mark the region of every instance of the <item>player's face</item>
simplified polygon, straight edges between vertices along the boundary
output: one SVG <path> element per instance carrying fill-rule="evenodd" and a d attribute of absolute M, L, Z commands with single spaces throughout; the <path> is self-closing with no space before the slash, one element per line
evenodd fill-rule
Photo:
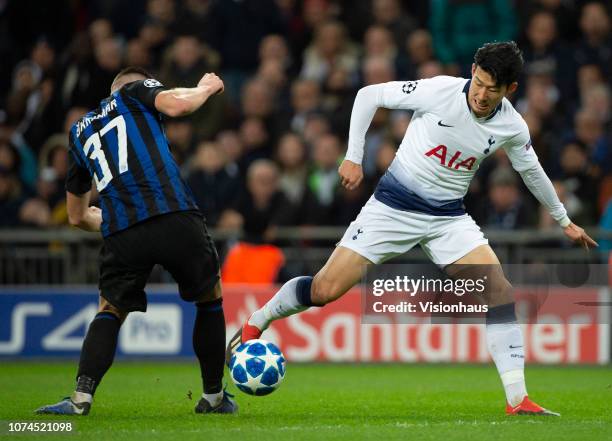
<path fill-rule="evenodd" d="M 509 85 L 498 85 L 489 73 L 477 66 L 472 65 L 472 79 L 468 94 L 468 98 L 469 106 L 477 117 L 484 117 L 490 114 L 497 106 L 505 96 L 510 94 L 516 90 L 517 83 L 513 83 Z"/>

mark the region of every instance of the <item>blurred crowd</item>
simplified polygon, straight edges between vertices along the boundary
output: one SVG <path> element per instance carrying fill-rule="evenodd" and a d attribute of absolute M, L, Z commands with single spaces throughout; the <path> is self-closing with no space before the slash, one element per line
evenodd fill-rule
<path fill-rule="evenodd" d="M 412 117 L 409 111 L 377 111 L 366 142 L 365 183 L 355 192 L 342 189 L 336 171 L 345 151 L 351 107 L 357 90 L 365 85 L 389 81 L 425 78 L 443 74 L 469 76 L 474 51 L 485 42 L 516 39 L 525 53 L 525 71 L 512 102 L 529 125 L 533 146 L 574 221 L 585 226 L 612 223 L 612 115 L 611 110 L 612 38 L 609 2 L 569 0 L 178 0 L 0 1 L 0 227 L 65 225 L 66 221 L 64 182 L 67 171 L 67 134 L 73 122 L 107 96 L 112 79 L 121 68 L 130 65 L 145 67 L 167 87 L 194 86 L 205 72 L 217 72 L 226 83 L 225 93 L 211 98 L 201 110 L 186 118 L 166 119 L 166 131 L 174 154 L 211 227 L 243 230 L 253 238 L 271 238 L 277 225 L 347 225 L 357 214 L 395 154 Z M 527 192 L 502 150 L 482 164 L 464 202 L 479 225 L 500 229 L 549 228 L 555 223 Z"/>

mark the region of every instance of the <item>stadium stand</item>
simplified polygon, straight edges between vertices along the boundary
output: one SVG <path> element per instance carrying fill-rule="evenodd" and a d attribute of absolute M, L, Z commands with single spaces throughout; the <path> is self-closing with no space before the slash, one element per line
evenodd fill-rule
<path fill-rule="evenodd" d="M 604 240 L 612 229 L 612 118 L 611 103 L 612 35 L 610 11 L 605 3 L 596 1 L 496 0 L 471 2 L 376 0 L 245 0 L 238 2 L 203 0 L 74 1 L 60 0 L 52 2 L 0 2 L 0 187 L 0 282 L 18 283 L 88 282 L 95 278 L 95 252 L 98 241 L 68 229 L 64 190 L 67 167 L 67 131 L 77 118 L 107 95 L 112 78 L 123 66 L 136 65 L 148 68 L 165 86 L 194 85 L 204 72 L 216 71 L 226 83 L 226 93 L 216 97 L 200 111 L 186 118 L 167 120 L 167 133 L 175 156 L 223 250 L 230 248 L 238 237 L 281 247 L 290 274 L 316 269 L 350 220 L 357 214 L 391 159 L 411 119 L 408 112 L 381 110 L 375 116 L 366 146 L 365 181 L 360 189 L 349 193 L 340 186 L 336 169 L 344 154 L 351 107 L 357 88 L 377 82 L 423 78 L 441 74 L 468 75 L 472 52 L 485 41 L 516 39 L 525 53 L 526 69 L 513 103 L 527 121 L 537 153 L 572 218 Z M 571 247 L 555 231 L 554 221 L 538 207 L 501 150 L 481 167 L 464 201 L 469 212 L 488 231 L 502 258 L 520 262 L 532 259 L 576 258 Z M 607 263 L 610 240 L 589 258 Z"/>

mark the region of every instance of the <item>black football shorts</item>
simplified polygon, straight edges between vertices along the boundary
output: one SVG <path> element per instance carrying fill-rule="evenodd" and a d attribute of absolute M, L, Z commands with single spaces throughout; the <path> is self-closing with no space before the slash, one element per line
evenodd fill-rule
<path fill-rule="evenodd" d="M 99 281 L 100 295 L 117 308 L 125 312 L 136 311 L 146 311 L 147 303 L 144 287 L 155 264 L 160 264 L 170 273 L 178 284 L 180 296 L 187 301 L 211 301 L 221 294 L 213 289 L 219 279 L 219 258 L 213 242 L 207 231 L 204 219 L 200 213 L 195 211 L 180 211 L 153 217 L 105 238 L 100 254 L 100 277 Z"/>

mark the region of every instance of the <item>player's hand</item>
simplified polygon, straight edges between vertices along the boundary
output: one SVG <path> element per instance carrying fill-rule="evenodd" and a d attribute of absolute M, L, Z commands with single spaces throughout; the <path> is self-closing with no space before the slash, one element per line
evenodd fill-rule
<path fill-rule="evenodd" d="M 349 190 L 353 190 L 357 188 L 363 179 L 363 173 L 362 166 L 353 162 L 348 160 L 344 160 L 341 164 L 338 170 L 341 179 L 341 183 L 345 188 Z"/>
<path fill-rule="evenodd" d="M 224 91 L 224 84 L 222 80 L 216 74 L 212 73 L 207 73 L 199 80 L 198 86 L 205 86 L 209 87 L 211 91 L 211 95 L 219 94 Z"/>
<path fill-rule="evenodd" d="M 90 231 L 98 232 L 101 230 L 102 218 L 102 212 L 100 208 L 95 206 L 89 206 L 88 209 L 87 223 L 88 223 Z"/>
<path fill-rule="evenodd" d="M 576 243 L 583 245 L 587 251 L 591 247 L 598 247 L 598 244 L 586 233 L 584 229 L 578 226 L 571 222 L 568 226 L 563 229 L 566 236 L 571 240 Z"/>

